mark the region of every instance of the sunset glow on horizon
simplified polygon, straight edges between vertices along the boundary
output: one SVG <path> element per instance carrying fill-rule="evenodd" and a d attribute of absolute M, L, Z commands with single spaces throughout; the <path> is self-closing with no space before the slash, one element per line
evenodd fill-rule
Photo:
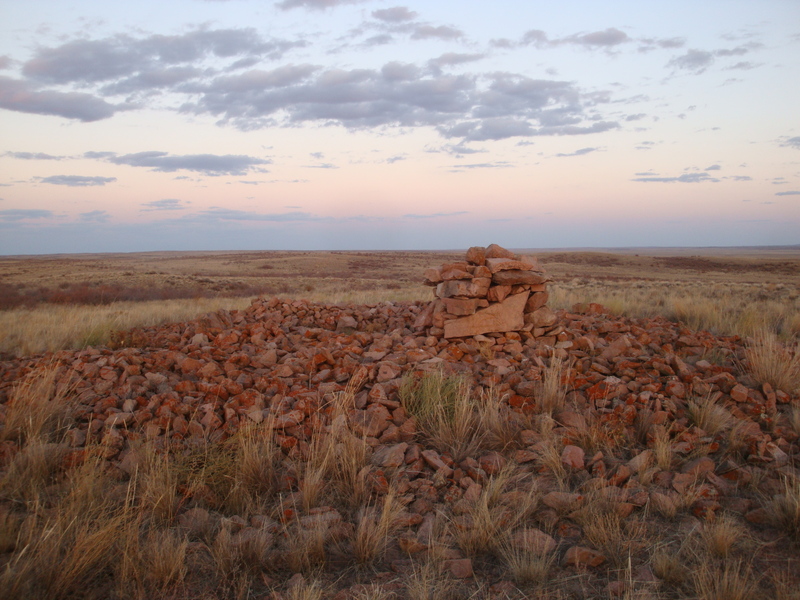
<path fill-rule="evenodd" d="M 0 2 L 0 254 L 206 250 L 452 249 L 495 242 L 513 248 L 800 245 L 800 3 L 779 1 L 567 2 L 388 2 L 381 0 L 184 0 L 111 3 L 92 0 Z"/>

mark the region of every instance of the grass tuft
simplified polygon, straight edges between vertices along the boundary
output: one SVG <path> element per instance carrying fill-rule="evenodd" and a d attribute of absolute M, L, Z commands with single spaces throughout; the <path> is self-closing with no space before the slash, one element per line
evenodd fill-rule
<path fill-rule="evenodd" d="M 792 394 L 800 392 L 800 344 L 796 344 L 792 347 L 788 347 L 779 342 L 775 335 L 765 330 L 760 330 L 754 335 L 751 343 L 746 347 L 745 354 L 746 368 L 758 383 L 769 383 L 773 388 Z"/>

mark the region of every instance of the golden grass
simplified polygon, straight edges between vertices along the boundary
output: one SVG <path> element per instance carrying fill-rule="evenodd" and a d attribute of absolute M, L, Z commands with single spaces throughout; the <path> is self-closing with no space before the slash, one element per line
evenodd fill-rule
<path fill-rule="evenodd" d="M 397 519 L 403 508 L 394 491 L 390 490 L 384 497 L 380 505 L 369 505 L 362 507 L 358 515 L 355 536 L 353 543 L 353 552 L 356 563 L 362 566 L 373 564 L 384 555 L 392 535 L 397 529 Z"/>
<path fill-rule="evenodd" d="M 561 410 L 564 406 L 567 390 L 563 382 L 564 373 L 569 369 L 569 365 L 565 363 L 563 358 L 554 354 L 550 359 L 548 365 L 544 370 L 542 376 L 542 384 L 541 391 L 537 398 L 537 406 L 539 410 L 551 416 Z"/>
<path fill-rule="evenodd" d="M 111 339 L 113 332 L 158 325 L 169 322 L 179 322 L 195 318 L 201 314 L 222 309 L 244 309 L 252 302 L 250 298 L 215 298 L 214 299 L 170 300 L 135 302 L 120 302 L 102 306 L 42 305 L 31 309 L 19 308 L 0 312 L 0 351 L 17 355 L 30 355 L 45 352 L 107 344 Z"/>
<path fill-rule="evenodd" d="M 507 540 L 508 534 L 526 521 L 539 505 L 539 493 L 532 484 L 527 491 L 520 489 L 516 465 L 509 463 L 498 473 L 486 481 L 478 497 L 468 505 L 465 514 L 453 521 L 455 538 L 460 548 L 468 555 L 472 556 L 489 552 L 499 552 Z M 513 488 L 515 493 L 508 495 L 503 494 Z"/>
<path fill-rule="evenodd" d="M 722 335 L 750 336 L 765 328 L 785 339 L 800 336 L 800 296 L 792 286 L 771 286 L 764 284 L 737 283 L 733 281 L 712 283 L 687 281 L 648 281 L 643 278 L 639 281 L 621 281 L 609 282 L 580 279 L 554 282 L 551 286 L 549 303 L 552 308 L 569 308 L 575 304 L 595 302 L 606 306 L 613 314 L 639 318 L 661 316 L 674 321 L 681 321 L 693 330 L 706 330 Z"/>
<path fill-rule="evenodd" d="M 498 551 L 513 581 L 518 584 L 543 583 L 547 581 L 557 558 L 555 551 L 544 551 L 544 549 L 530 548 L 515 545 L 506 540 L 499 547 Z"/>
<path fill-rule="evenodd" d="M 749 566 L 739 561 L 724 561 L 722 566 L 714 565 L 704 561 L 695 572 L 693 577 L 698 600 L 749 600 L 757 597 L 758 589 L 758 584 L 752 577 L 752 572 Z"/>
<path fill-rule="evenodd" d="M 438 451 L 450 453 L 455 460 L 461 460 L 479 448 L 485 436 L 485 431 L 480 427 L 479 417 L 468 380 L 462 376 L 449 376 L 437 370 L 418 376 L 408 375 L 403 378 L 399 392 L 401 402 L 408 413 L 415 418 L 418 426 L 428 440 Z"/>
<path fill-rule="evenodd" d="M 793 394 L 800 392 L 800 342 L 795 343 L 793 347 L 782 344 L 772 332 L 763 329 L 757 331 L 745 351 L 745 365 L 750 374 L 760 383 L 769 383 L 774 389 Z"/>
<path fill-rule="evenodd" d="M 687 410 L 690 421 L 695 425 L 710 435 L 715 435 L 732 427 L 735 422 L 734 417 L 724 408 L 716 403 L 717 398 L 713 396 L 709 395 L 702 398 L 692 398 L 687 401 Z"/>

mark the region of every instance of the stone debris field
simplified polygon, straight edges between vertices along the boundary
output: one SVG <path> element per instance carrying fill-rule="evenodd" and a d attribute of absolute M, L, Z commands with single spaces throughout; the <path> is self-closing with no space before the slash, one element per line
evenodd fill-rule
<path fill-rule="evenodd" d="M 494 246 L 469 249 L 463 261 L 428 269 L 423 276 L 435 292 L 432 302 L 342 306 L 272 298 L 256 298 L 246 310 L 208 314 L 193 321 L 130 331 L 115 348 L 95 347 L 0 362 L 0 424 L 5 423 L 23 383 L 49 369 L 56 389 L 70 399 L 72 425 L 58 445 L 60 468 L 65 473 L 98 456 L 114 480 L 124 485 L 142 471 L 143 447 L 180 456 L 229 442 L 245 431 L 256 431 L 274 450 L 274 481 L 261 501 L 233 511 L 212 485 L 174 486 L 176 504 L 165 525 L 186 536 L 193 561 L 210 561 L 221 534 L 237 544 L 261 535 L 263 564 L 246 597 L 295 598 L 292 590 L 318 580 L 330 598 L 494 597 L 700 598 L 702 582 L 689 573 L 682 578 L 670 571 L 663 553 L 678 556 L 687 572 L 701 564 L 717 573 L 736 560 L 759 594 L 776 595 L 778 580 L 797 586 L 799 522 L 786 521 L 785 504 L 798 480 L 798 390 L 777 389 L 750 376 L 745 340 L 690 329 L 662 318 L 636 319 L 611 316 L 601 305 L 591 304 L 555 311 L 547 307 L 549 278 L 534 260 Z M 354 439 L 364 450 L 356 475 L 366 491 L 353 502 L 323 485 L 317 497 L 309 494 L 311 466 L 321 438 L 337 437 L 339 453 Z M 473 427 L 461 444 L 439 437 L 419 399 L 431 381 L 468 397 Z M 364 516 L 389 505 L 388 497 L 397 507 L 374 556 L 366 560 L 359 547 Z M 718 523 L 732 523 L 742 535 L 722 554 L 701 558 L 706 533 Z M 293 540 L 311 528 L 320 533 L 320 551 L 305 563 L 288 560 Z M 193 579 L 192 569 L 171 597 L 212 597 L 207 579 Z M 451 595 L 416 595 L 414 584 L 429 567 Z M 539 556 L 547 575 L 527 577 L 515 570 L 509 556 Z M 0 467 L 5 474 L 23 450 L 24 442 L 7 436 L 0 446 Z M 7 521 L 22 513 L 19 504 L 3 493 L 0 506 Z M 379 586 L 382 595 L 367 596 L 368 586 Z"/>

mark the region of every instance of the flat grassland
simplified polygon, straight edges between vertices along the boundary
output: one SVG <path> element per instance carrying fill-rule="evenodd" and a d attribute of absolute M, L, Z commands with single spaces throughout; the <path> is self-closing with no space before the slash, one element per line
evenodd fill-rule
<path fill-rule="evenodd" d="M 184 320 L 219 308 L 242 309 L 256 296 L 309 299 L 317 302 L 367 304 L 383 301 L 426 300 L 433 297 L 430 289 L 421 284 L 424 268 L 462 259 L 463 251 L 287 252 L 276 251 L 226 252 L 221 251 L 0 257 L 0 352 L 22 355 L 110 342 L 114 331 Z M 800 335 L 800 246 L 755 248 L 694 248 L 530 251 L 552 276 L 550 307 L 559 309 L 590 302 L 604 304 L 613 314 L 638 317 L 659 315 L 716 333 L 747 336 L 767 328 L 786 341 Z"/>

